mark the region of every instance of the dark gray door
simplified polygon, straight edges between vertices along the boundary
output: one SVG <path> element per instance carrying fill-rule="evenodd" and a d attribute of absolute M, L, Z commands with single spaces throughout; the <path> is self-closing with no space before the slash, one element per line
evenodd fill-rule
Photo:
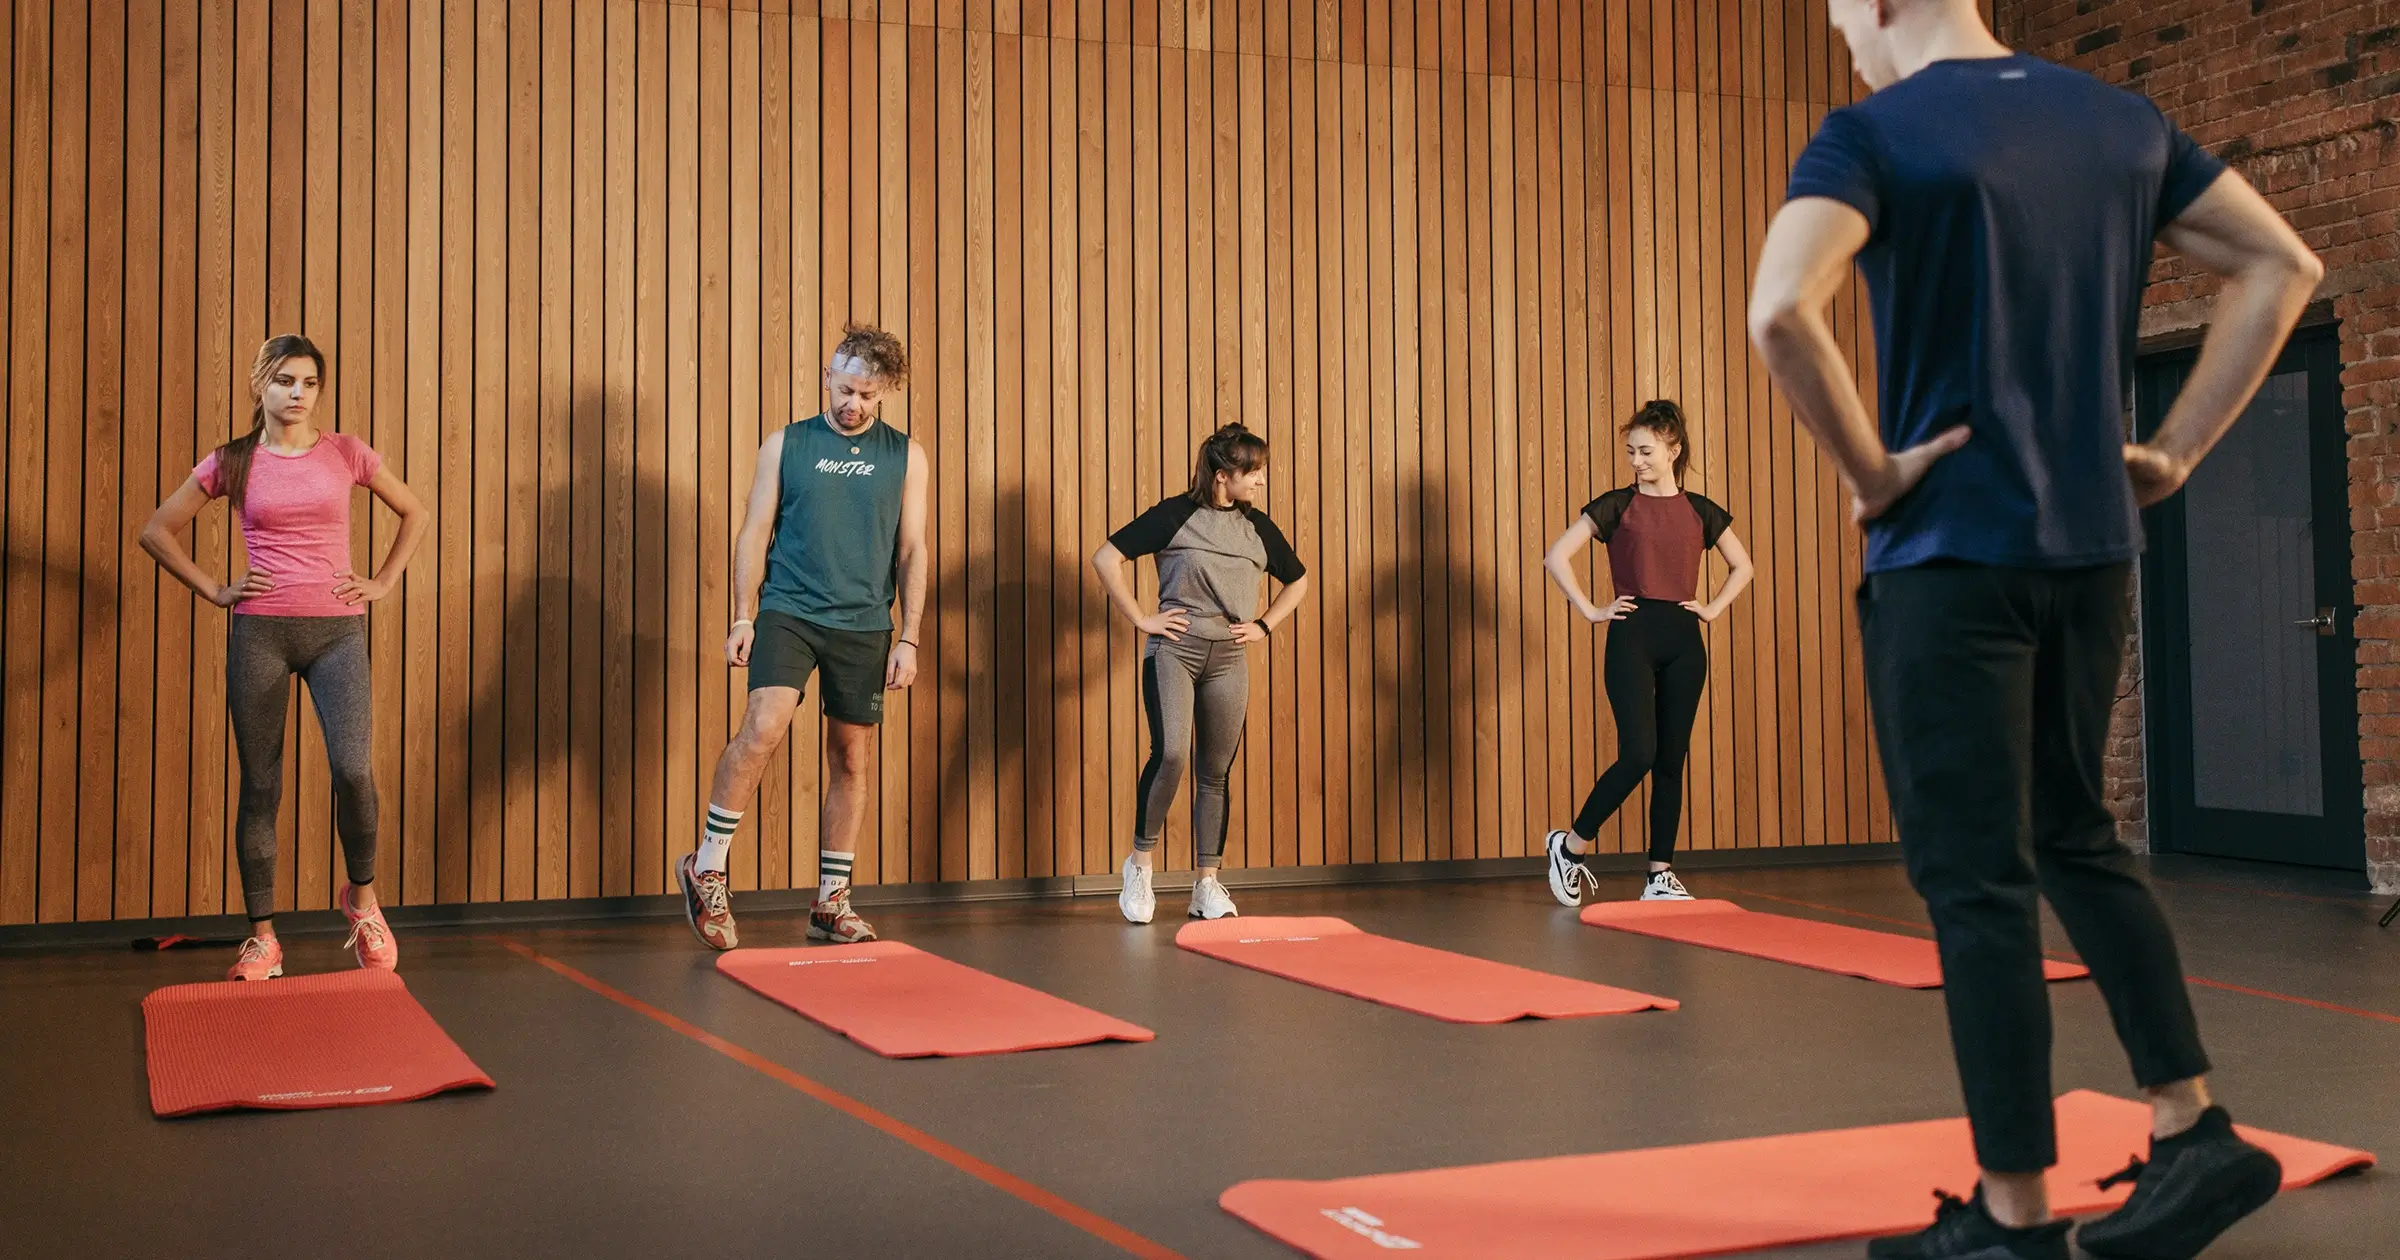
<path fill-rule="evenodd" d="M 2152 543 L 2143 565 L 2143 645 L 2155 848 L 2167 851 L 2364 870 L 2364 854 L 2346 457 L 2337 344 L 2328 327 L 2298 333 L 2245 413 L 2179 495 L 2147 514 Z M 2143 436 L 2155 431 L 2189 372 L 2194 355 L 2187 351 L 2145 358 L 2138 377 L 2136 420 Z"/>

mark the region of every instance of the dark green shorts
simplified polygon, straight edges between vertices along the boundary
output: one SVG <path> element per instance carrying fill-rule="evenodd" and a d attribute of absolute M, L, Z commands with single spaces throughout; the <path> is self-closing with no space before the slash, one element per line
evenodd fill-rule
<path fill-rule="evenodd" d="M 823 671 L 823 711 L 828 718 L 858 725 L 878 725 L 883 715 L 886 671 L 892 632 L 834 630 L 779 612 L 762 610 L 753 623 L 754 638 L 748 672 L 748 688 L 789 687 L 804 693 L 811 672 Z"/>

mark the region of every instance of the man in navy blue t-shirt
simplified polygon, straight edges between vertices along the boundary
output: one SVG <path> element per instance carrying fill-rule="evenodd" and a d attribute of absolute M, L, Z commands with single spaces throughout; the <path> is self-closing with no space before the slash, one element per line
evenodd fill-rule
<path fill-rule="evenodd" d="M 2129 618 L 2129 567 L 2142 547 L 2138 510 L 2173 494 L 2258 388 L 2322 273 L 2315 259 L 2265 201 L 2141 97 L 2006 48 L 1990 35 L 1971 0 L 1828 0 L 1871 96 L 1831 114 L 1800 158 L 1763 249 L 1750 312 L 1753 341 L 1803 424 L 1838 465 L 1869 538 L 1859 607 L 1871 705 L 1908 870 L 1936 928 L 1953 1040 L 1983 1178 L 1972 1202 L 1946 1201 L 1928 1230 L 1871 1244 L 1871 1257 L 2066 1260 L 2068 1224 L 2051 1220 L 2041 1173 L 2056 1162 L 2047 1001 L 2036 907 L 2045 894 L 2098 982 L 2154 1116 L 2152 1152 L 2125 1207 L 2082 1230 L 2083 1248 L 2099 1256 L 2188 1257 L 2276 1192 L 2274 1157 L 2239 1139 L 2207 1093 L 2202 1049 L 2172 936 L 2103 804 L 2101 759 Z M 2123 425 L 2153 244 L 2162 242 L 2224 280 L 2199 361 L 2153 441 L 2129 446 Z M 1869 284 L 1878 353 L 1881 424 L 1870 418 L 1824 315 L 1854 262 Z"/>

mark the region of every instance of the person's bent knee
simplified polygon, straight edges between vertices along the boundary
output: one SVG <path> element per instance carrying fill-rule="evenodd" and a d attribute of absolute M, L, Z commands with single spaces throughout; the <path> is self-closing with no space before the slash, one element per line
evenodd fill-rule
<path fill-rule="evenodd" d="M 828 721 L 825 751 L 829 771 L 837 778 L 850 779 L 864 776 L 871 764 L 877 731 L 877 727 L 836 718 Z"/>
<path fill-rule="evenodd" d="M 759 746 L 756 750 L 760 752 L 770 751 L 784 737 L 799 703 L 800 694 L 797 689 L 782 687 L 763 687 L 750 691 L 738 738 L 746 745 Z"/>
<path fill-rule="evenodd" d="M 362 766 L 349 766 L 337 765 L 331 768 L 331 785 L 338 796 L 348 800 L 373 802 L 376 795 L 376 785 L 370 768 Z"/>

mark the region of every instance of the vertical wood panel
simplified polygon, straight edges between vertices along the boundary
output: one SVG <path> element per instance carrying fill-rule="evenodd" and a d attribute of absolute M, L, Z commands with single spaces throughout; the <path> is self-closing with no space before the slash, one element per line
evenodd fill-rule
<path fill-rule="evenodd" d="M 1058 570 L 1054 557 L 1052 423 L 1052 332 L 1049 318 L 1053 264 L 1050 239 L 1052 182 L 1056 166 L 1051 145 L 1051 57 L 1044 10 L 1037 0 L 1028 0 L 1024 13 L 1029 34 L 1019 41 L 1021 165 L 1019 224 L 1022 237 L 1022 291 L 1016 317 L 1021 321 L 1024 433 L 1024 567 L 1026 624 L 1025 785 L 1024 873 L 1031 878 L 1056 873 L 1061 810 L 1056 764 L 1056 675 L 1054 584 Z"/>
<path fill-rule="evenodd" d="M 603 245 L 608 221 L 604 176 L 606 89 L 606 6 L 598 0 L 578 0 L 567 7 L 571 64 L 569 124 L 571 199 L 566 209 L 572 225 L 569 287 L 574 303 L 569 364 L 564 386 L 571 415 L 570 487 L 571 541 L 570 569 L 565 582 L 569 661 L 566 673 L 567 885 L 569 896 L 600 896 L 603 886 L 602 835 L 611 834 L 602 803 L 611 783 L 603 768 L 608 738 L 622 727 L 611 710 L 607 670 L 619 643 L 603 601 L 610 573 L 604 565 L 608 511 L 614 484 L 607 419 L 607 361 L 602 350 L 611 307 Z"/>
<path fill-rule="evenodd" d="M 575 682 L 573 563 L 577 539 L 574 491 L 581 478 L 575 455 L 594 443 L 574 428 L 573 372 L 578 306 L 575 297 L 577 231 L 574 134 L 575 80 L 572 0 L 544 0 L 539 15 L 539 222 L 537 355 L 534 376 L 539 420 L 530 477 L 535 488 L 535 577 L 517 598 L 532 605 L 531 624 L 513 629 L 513 636 L 531 635 L 535 654 L 532 744 L 535 809 L 533 896 L 550 899 L 569 895 L 571 868 L 571 688 Z"/>
<path fill-rule="evenodd" d="M 1311 571 L 1318 606 L 1303 609 L 1287 636 L 1293 643 L 1295 730 L 1292 780 L 1286 784 L 1297 819 L 1295 848 L 1299 865 L 1325 861 L 1327 829 L 1325 777 L 1331 757 L 1338 754 L 1325 739 L 1324 612 L 1327 579 L 1312 572 L 1323 568 L 1322 485 L 1328 453 L 1323 440 L 1325 411 L 1321 369 L 1320 220 L 1317 203 L 1320 186 L 1318 65 L 1302 57 L 1288 63 L 1292 173 L 1290 190 L 1292 329 L 1286 353 L 1291 366 L 1293 403 L 1286 458 L 1291 485 L 1289 538 Z M 1295 9 L 1292 48 L 1303 51 L 1313 43 L 1314 25 L 1306 8 Z"/>
<path fill-rule="evenodd" d="M 127 292 L 132 252 L 128 224 L 129 135 L 127 12 L 124 0 L 94 0 L 89 12 L 89 223 L 83 265 L 87 280 L 84 357 L 83 527 L 72 546 L 60 549 L 63 566 L 81 571 L 78 646 L 80 650 L 77 852 L 74 918 L 103 919 L 118 916 L 118 810 L 138 804 L 118 799 L 118 740 L 122 626 L 133 626 L 120 584 L 126 570 L 137 568 L 114 546 L 86 555 L 83 539 L 123 537 L 119 502 L 124 489 L 146 489 L 148 468 L 136 469 L 155 436 L 155 426 L 139 437 L 126 432 Z M 146 862 L 125 877 L 146 884 Z"/>
<path fill-rule="evenodd" d="M 43 527 L 36 544 L 40 568 L 39 787 L 15 799 L 35 802 L 41 821 L 37 908 L 43 920 L 73 919 L 78 887 L 79 635 L 82 588 L 77 540 L 83 531 L 85 495 L 79 417 L 86 400 L 87 239 L 92 226 L 86 194 L 91 182 L 89 12 L 81 0 L 52 0 L 51 11 L 47 325 L 44 347 L 22 367 L 43 365 L 42 462 L 33 480 L 15 484 L 46 487 L 38 505 Z"/>
<path fill-rule="evenodd" d="M 125 426 L 119 517 L 112 525 L 121 537 L 133 537 L 152 505 L 162 473 L 161 448 L 169 428 L 160 409 L 163 348 L 161 285 L 165 130 L 163 43 L 167 18 L 160 0 L 133 0 L 125 9 L 125 247 L 122 397 L 127 414 L 159 420 Z M 160 672 L 155 662 L 166 637 L 157 608 L 159 574 L 129 560 L 120 563 L 116 615 L 121 621 L 115 693 L 114 874 L 110 918 L 137 918 L 153 913 L 153 785 L 167 740 L 157 728 Z"/>
<path fill-rule="evenodd" d="M 370 622 L 384 896 L 400 903 L 662 893 L 694 834 L 699 792 L 743 702 L 743 675 L 721 666 L 732 532 L 763 436 L 819 408 L 818 370 L 845 321 L 881 322 L 910 343 L 913 381 L 888 414 L 936 459 L 934 572 L 920 684 L 891 700 L 855 878 L 862 883 L 1110 874 L 1125 853 L 1145 740 L 1136 636 L 1107 610 L 1081 561 L 1109 530 L 1184 482 L 1197 440 L 1238 417 L 1274 444 L 1268 508 L 1313 570 L 1316 596 L 1253 662 L 1252 733 L 1237 764 L 1228 864 L 1270 866 L 1522 854 L 1614 754 L 1598 675 L 1605 638 L 1574 621 L 1539 573 L 1539 551 L 1582 501 L 1625 480 L 1615 425 L 1643 398 L 1679 396 L 1694 419 L 1694 486 L 1730 506 L 1762 569 L 1756 590 L 1708 632 L 1715 672 L 1688 774 L 1688 845 L 1742 847 L 1888 840 L 1846 597 L 1860 558 L 1830 473 L 1794 435 L 1740 329 L 1748 272 L 1792 155 L 1850 80 L 1839 41 L 1809 4 L 1369 0 L 687 5 L 638 0 L 61 0 L 17 7 L 5 32 L 0 237 L 9 251 L 0 674 L 0 793 L 32 804 L 0 816 L 0 923 L 217 912 L 238 906 L 222 672 L 225 619 L 127 548 L 137 522 L 214 446 L 248 426 L 248 348 L 297 327 L 332 352 L 332 422 L 372 443 L 436 512 L 436 534 Z M 822 713 L 812 689 L 736 843 L 739 888 L 807 887 L 816 878 Z M 287 743 L 279 905 L 323 907 L 340 872 L 321 734 L 297 693 Z M 243 563 L 227 513 L 212 508 L 191 533 L 195 558 L 221 576 Z M 379 560 L 397 521 L 365 496 L 353 510 L 358 563 Z M 1189 866 L 1188 786 L 1169 822 L 1165 862 Z M 1629 851 L 1644 835 L 1639 794 L 1601 839 Z M 1866 312 L 1844 294 L 1839 336 L 1863 360 Z"/>
<path fill-rule="evenodd" d="M 359 45 L 358 71 L 344 82 L 348 106 L 344 156 L 357 164 L 346 169 L 345 217 L 345 318 L 364 334 L 370 360 L 359 396 L 375 448 L 404 482 L 411 468 L 407 401 L 407 280 L 408 37 L 406 8 L 373 0 L 344 0 L 344 41 Z M 371 771 L 378 786 L 376 886 L 397 898 L 405 879 L 406 827 L 402 821 L 408 788 L 405 677 L 409 605 L 397 598 L 370 611 L 371 694 L 380 698 L 373 718 Z M 396 533 L 398 520 L 369 495 L 359 495 L 355 510 L 364 548 L 352 563 L 371 575 Z"/>
<path fill-rule="evenodd" d="M 379 186 L 379 196 L 398 203 L 405 226 L 400 259 L 378 258 L 379 274 L 388 263 L 399 271 L 400 294 L 379 288 L 378 301 L 400 304 L 404 318 L 399 413 L 393 417 L 407 437 L 395 446 L 414 493 L 440 515 L 440 249 L 443 214 L 441 172 L 442 77 L 440 71 L 441 12 L 435 6 L 380 0 L 383 30 L 401 43 L 381 57 L 378 84 L 390 111 L 379 119 L 379 133 L 404 142 L 404 189 Z M 431 901 L 436 891 L 435 844 L 443 785 L 436 751 L 441 651 L 437 618 L 442 549 L 429 538 L 405 578 L 400 605 L 404 628 L 401 769 L 395 781 L 378 786 L 400 796 L 396 833 L 384 833 L 383 842 L 399 855 L 401 879 L 383 888 L 407 901 Z"/>
<path fill-rule="evenodd" d="M 38 525 L 41 504 L 31 496 L 9 496 L 4 515 L 5 551 L 0 553 L 0 619 L 6 637 L 0 651 L 0 792 L 26 792 L 28 767 L 38 763 L 38 655 L 29 651 L 34 574 L 19 556 L 27 530 Z M 14 366 L 27 358 L 34 335 L 27 323 L 42 316 L 45 304 L 21 271 L 12 267 L 10 276 L 9 347 L 7 410 L 9 434 L 5 466 L 14 485 L 22 472 L 19 437 L 40 407 L 26 392 L 38 387 L 37 374 Z M 7 35 L 10 78 L 5 107 L 11 130 L 43 115 L 47 103 L 35 89 L 47 76 L 26 72 L 46 59 L 44 13 L 37 5 L 13 7 Z M 38 817 L 16 809 L 0 816 L 0 919 L 20 923 L 35 918 Z M 16 201 L 39 183 L 38 148 L 12 143 L 14 161 L 8 173 L 7 224 L 12 259 L 40 238 L 25 222 L 27 209 Z"/>

